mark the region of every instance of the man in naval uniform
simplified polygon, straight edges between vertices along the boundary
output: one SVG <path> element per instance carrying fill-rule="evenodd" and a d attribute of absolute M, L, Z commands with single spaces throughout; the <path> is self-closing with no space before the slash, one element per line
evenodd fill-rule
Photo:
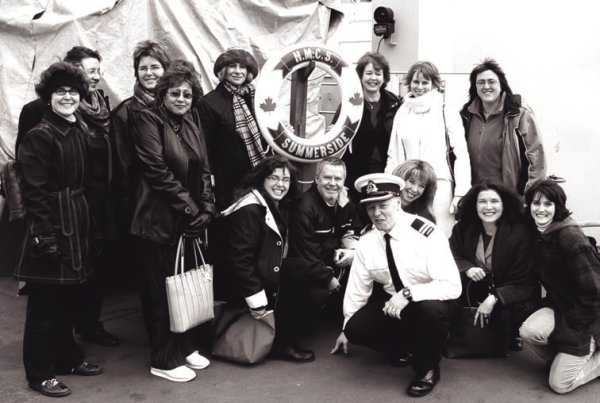
<path fill-rule="evenodd" d="M 332 351 L 348 352 L 348 341 L 370 347 L 387 355 L 391 358 L 401 357 L 408 352 L 412 353 L 411 363 L 416 375 L 406 390 L 409 395 L 417 397 L 429 394 L 440 379 L 439 363 L 444 349 L 451 321 L 456 313 L 457 307 L 454 301 L 461 293 L 460 276 L 445 236 L 433 223 L 423 218 L 406 213 L 401 208 L 400 192 L 404 185 L 403 180 L 390 174 L 377 174 L 364 175 L 356 180 L 355 188 L 361 195 L 361 204 L 365 204 L 368 215 L 375 227 L 362 236 L 357 245 L 344 298 L 344 326 Z"/>

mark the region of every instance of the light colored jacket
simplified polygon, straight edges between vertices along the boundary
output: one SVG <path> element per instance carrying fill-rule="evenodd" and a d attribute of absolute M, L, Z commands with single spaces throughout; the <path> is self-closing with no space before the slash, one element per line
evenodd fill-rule
<path fill-rule="evenodd" d="M 385 172 L 390 173 L 399 165 L 409 159 L 418 159 L 430 163 L 433 167 L 438 179 L 453 180 L 447 158 L 446 130 L 456 157 L 454 168 L 455 188 L 455 196 L 463 196 L 471 187 L 471 175 L 470 162 L 463 128 L 460 123 L 459 114 L 444 111 L 444 96 L 435 90 L 424 95 L 416 98 L 409 93 L 404 104 L 400 107 L 395 117 L 391 135 Z"/>

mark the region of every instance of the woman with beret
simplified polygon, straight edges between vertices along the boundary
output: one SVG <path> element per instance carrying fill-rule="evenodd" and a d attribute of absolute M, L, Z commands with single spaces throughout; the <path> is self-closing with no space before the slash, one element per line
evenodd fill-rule
<path fill-rule="evenodd" d="M 254 97 L 254 88 L 251 83 L 258 73 L 257 60 L 248 52 L 241 49 L 228 49 L 217 58 L 213 70 L 220 82 L 216 88 L 200 99 L 197 108 L 205 135 L 214 179 L 216 206 L 219 211 L 229 206 L 233 201 L 233 191 L 239 184 L 243 176 L 261 161 L 266 155 L 265 148 L 256 121 L 253 107 Z"/>
<path fill-rule="evenodd" d="M 385 88 L 390 80 L 390 68 L 387 59 L 379 53 L 367 52 L 357 62 L 356 71 L 360 79 L 363 90 L 364 103 L 363 114 L 360 125 L 348 148 L 343 157 L 347 170 L 346 184 L 349 189 L 349 194 L 354 202 L 358 204 L 359 196 L 353 185 L 357 178 L 369 173 L 383 172 L 386 164 L 387 154 L 394 117 L 403 100 Z"/>
<path fill-rule="evenodd" d="M 58 397 L 71 394 L 70 388 L 56 379 L 56 374 L 96 375 L 102 373 L 102 367 L 85 362 L 83 353 L 73 338 L 73 331 L 75 308 L 82 303 L 80 288 L 92 275 L 88 245 L 89 241 L 90 216 L 85 191 L 88 162 L 85 139 L 85 127 L 75 113 L 86 94 L 89 85 L 84 72 L 68 63 L 58 61 L 43 72 L 40 81 L 36 86 L 36 92 L 50 107 L 40 122 L 23 136 L 18 152 L 18 160 L 22 169 L 22 198 L 27 214 L 26 221 L 27 229 L 20 260 L 15 273 L 16 279 L 27 282 L 29 294 L 23 344 L 24 365 L 29 387 L 47 396 Z"/>
<path fill-rule="evenodd" d="M 454 215 L 458 201 L 470 189 L 471 181 L 469 159 L 463 129 L 460 123 L 458 113 L 447 110 L 442 89 L 442 82 L 438 69 L 432 62 L 420 61 L 411 66 L 405 78 L 405 82 L 410 91 L 395 116 L 392 129 L 385 172 L 391 172 L 401 163 L 410 159 L 419 159 L 427 162 L 433 166 L 437 179 L 437 187 L 433 207 L 437 225 L 449 238 L 455 221 Z M 448 155 L 449 146 L 453 148 L 456 160 L 453 165 Z"/>
<path fill-rule="evenodd" d="M 435 223 L 435 218 L 433 210 L 433 202 L 437 187 L 437 179 L 433 167 L 427 162 L 420 160 L 408 160 L 397 167 L 392 174 L 403 179 L 405 183 L 400 195 L 403 210 L 409 213 L 421 216 Z"/>
<path fill-rule="evenodd" d="M 598 346 L 600 342 L 600 259 L 598 252 L 574 220 L 570 218 L 570 213 L 566 206 L 566 194 L 560 185 L 554 181 L 546 179 L 534 182 L 524 195 L 531 217 L 531 226 L 535 234 L 534 263 L 546 292 L 542 308 L 533 313 L 523 324 L 520 331 L 523 341 L 532 347 L 537 356 L 546 361 L 550 369 L 548 382 L 551 389 L 557 393 L 564 394 L 595 379 L 600 376 L 600 350 Z"/>
<path fill-rule="evenodd" d="M 462 302 L 467 305 L 467 291 L 471 306 L 478 306 L 475 318 L 477 327 L 491 326 L 506 337 L 507 344 L 514 350 L 521 350 L 521 343 L 518 339 L 518 330 L 522 322 L 537 308 L 540 295 L 539 280 L 533 266 L 533 240 L 529 230 L 522 220 L 523 203 L 520 197 L 502 185 L 489 181 L 485 181 L 473 186 L 460 201 L 457 216 L 458 222 L 453 228 L 450 244 L 453 255 L 461 274 L 463 285 Z"/>
<path fill-rule="evenodd" d="M 521 96 L 513 93 L 508 83 L 504 72 L 494 59 L 486 59 L 472 70 L 470 77 L 469 99 L 460 112 L 464 126 L 471 167 L 472 184 L 486 178 L 493 179 L 521 195 L 536 179 L 545 177 L 546 161 L 542 140 L 531 108 L 523 101 Z"/>
<path fill-rule="evenodd" d="M 288 160 L 279 156 L 271 156 L 264 159 L 244 177 L 236 194 L 236 202 L 223 212 L 227 236 L 225 262 L 221 269 L 215 270 L 215 286 L 221 299 L 226 300 L 231 307 L 247 307 L 255 318 L 259 318 L 271 310 L 275 311 L 276 332 L 272 353 L 279 358 L 295 362 L 308 362 L 314 360 L 314 353 L 298 347 L 294 341 L 298 336 L 295 331 L 300 313 L 294 309 L 300 309 L 305 306 L 306 290 L 303 285 L 305 268 L 301 268 L 302 262 L 298 259 L 285 259 L 288 248 L 288 218 L 290 206 L 297 192 L 297 183 L 294 169 Z"/>
<path fill-rule="evenodd" d="M 142 299 L 144 318 L 149 329 L 151 345 L 151 374 L 176 382 L 185 382 L 194 379 L 196 375 L 192 369 L 202 369 L 209 365 L 208 360 L 200 355 L 191 345 L 188 333 L 172 333 L 170 327 L 165 281 L 173 272 L 178 240 L 182 236 L 196 238 L 202 234 L 215 213 L 209 166 L 202 130 L 194 122 L 189 112 L 193 102 L 201 92 L 199 77 L 191 63 L 181 60 L 172 63 L 170 68 L 163 74 L 155 88 L 156 104 L 151 108 L 140 111 L 134 115 L 133 138 L 139 172 L 139 182 L 136 192 L 130 233 L 140 239 L 140 256 L 144 273 L 141 292 L 148 297 Z"/>

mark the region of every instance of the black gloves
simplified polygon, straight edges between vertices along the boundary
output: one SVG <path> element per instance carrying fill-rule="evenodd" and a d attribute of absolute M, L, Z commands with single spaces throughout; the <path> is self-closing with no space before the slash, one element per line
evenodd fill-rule
<path fill-rule="evenodd" d="M 205 229 L 213 218 L 211 214 L 207 213 L 203 213 L 194 217 L 185 225 L 184 230 L 184 236 L 192 238 L 196 238 L 202 235 Z"/>
<path fill-rule="evenodd" d="M 60 261 L 60 255 L 57 240 L 55 234 L 44 234 L 35 236 L 32 241 L 32 257 L 45 257 L 53 261 Z"/>

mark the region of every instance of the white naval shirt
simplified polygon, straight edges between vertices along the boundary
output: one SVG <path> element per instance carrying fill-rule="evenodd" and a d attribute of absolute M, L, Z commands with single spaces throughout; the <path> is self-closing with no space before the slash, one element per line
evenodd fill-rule
<path fill-rule="evenodd" d="M 458 298 L 462 290 L 459 272 L 445 236 L 434 224 L 423 218 L 410 214 L 402 213 L 396 224 L 389 232 L 392 251 L 399 275 L 405 287 L 409 287 L 414 301 L 431 300 L 449 300 Z M 391 295 L 397 294 L 388 268 L 384 232 L 374 229 L 362 236 L 358 242 L 350 272 L 343 305 L 345 319 L 344 326 L 353 314 L 365 305 L 372 292 L 374 281 L 383 284 L 385 291 Z M 419 220 L 415 225 L 419 230 L 410 225 Z"/>

